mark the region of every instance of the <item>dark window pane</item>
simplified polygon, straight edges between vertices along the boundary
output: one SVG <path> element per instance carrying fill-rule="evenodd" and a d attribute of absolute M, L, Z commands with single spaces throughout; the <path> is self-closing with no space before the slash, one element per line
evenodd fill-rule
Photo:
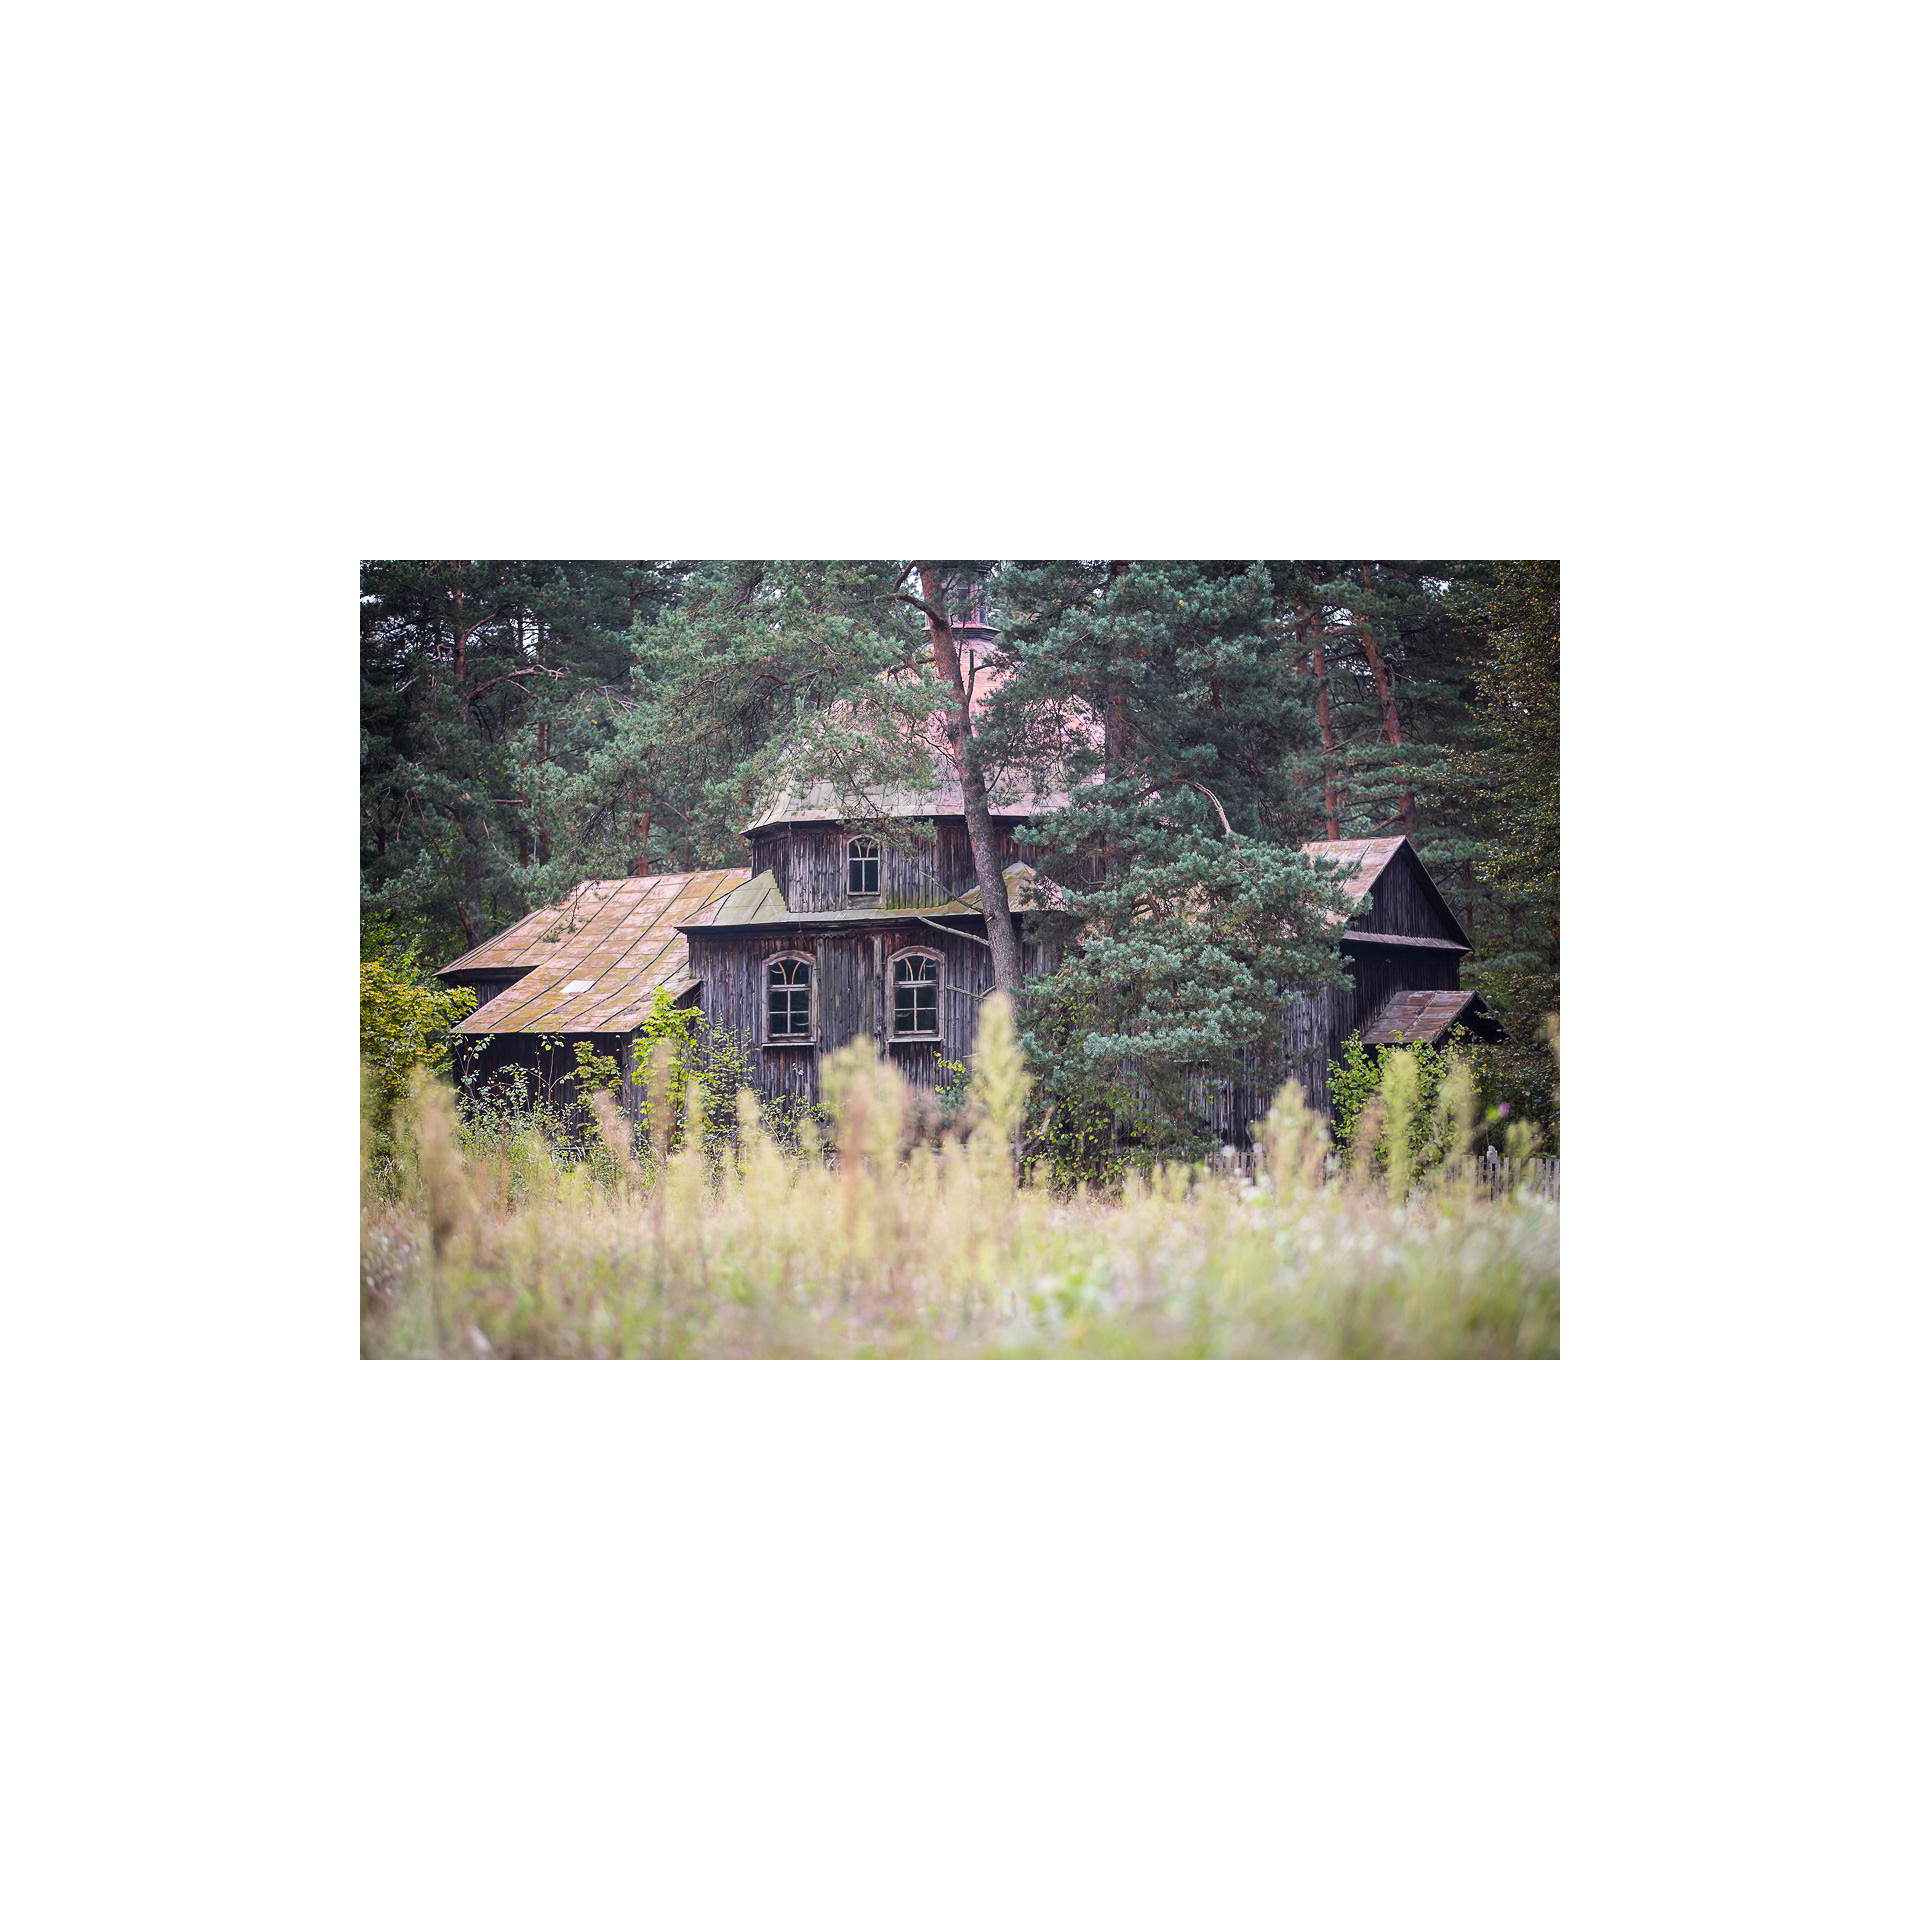
<path fill-rule="evenodd" d="M 767 1005 L 767 1033 L 769 1039 L 806 1038 L 810 1033 L 810 992 L 811 970 L 809 963 L 796 959 L 781 959 L 771 963 L 768 969 Z"/>
<path fill-rule="evenodd" d="M 898 1037 L 934 1037 L 939 1031 L 937 1004 L 938 976 L 936 963 L 927 957 L 908 955 L 896 961 L 894 971 L 894 1032 Z"/>

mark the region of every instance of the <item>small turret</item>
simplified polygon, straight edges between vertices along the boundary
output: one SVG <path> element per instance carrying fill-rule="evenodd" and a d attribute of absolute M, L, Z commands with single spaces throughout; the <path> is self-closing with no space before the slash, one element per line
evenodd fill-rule
<path fill-rule="evenodd" d="M 989 619 L 988 598 L 989 562 L 957 562 L 944 573 L 942 583 L 946 599 L 948 618 L 957 642 L 964 647 L 989 644 L 998 632 Z"/>

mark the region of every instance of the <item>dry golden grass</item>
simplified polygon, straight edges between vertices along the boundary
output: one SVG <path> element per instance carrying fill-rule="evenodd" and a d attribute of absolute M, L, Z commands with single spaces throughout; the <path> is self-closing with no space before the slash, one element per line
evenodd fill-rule
<path fill-rule="evenodd" d="M 698 1137 L 657 1164 L 633 1157 L 624 1117 L 603 1095 L 601 1147 L 573 1165 L 529 1137 L 479 1150 L 463 1147 L 450 1093 L 436 1082 L 417 1085 L 407 1107 L 397 1197 L 370 1197 L 363 1213 L 362 1344 L 367 1355 L 472 1357 L 1215 1356 L 1557 1357 L 1559 1343 L 1558 1206 L 1525 1186 L 1495 1199 L 1478 1184 L 1464 1143 L 1416 1167 L 1393 1137 L 1403 1118 L 1385 1101 L 1386 1173 L 1378 1179 L 1327 1173 L 1325 1131 L 1289 1087 L 1264 1126 L 1256 1178 L 1165 1169 L 1110 1198 L 1062 1198 L 1015 1180 L 1009 1141 L 1025 1093 L 1009 1026 L 997 1007 L 983 1026 L 974 1127 L 964 1145 L 901 1149 L 908 1118 L 905 1084 L 864 1048 L 826 1063 L 838 1154 L 783 1154 L 760 1130 L 747 1097 L 736 1149 L 716 1173 Z"/>

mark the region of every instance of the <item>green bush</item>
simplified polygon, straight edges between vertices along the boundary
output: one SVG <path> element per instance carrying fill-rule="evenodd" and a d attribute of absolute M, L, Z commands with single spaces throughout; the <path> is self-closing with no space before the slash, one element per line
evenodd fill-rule
<path fill-rule="evenodd" d="M 1486 1050 L 1456 1030 L 1437 1047 L 1425 1040 L 1391 1047 L 1368 1048 L 1350 1034 L 1340 1056 L 1329 1066 L 1329 1090 L 1333 1113 L 1332 1138 L 1344 1162 L 1353 1166 L 1357 1152 L 1378 1171 L 1390 1174 L 1390 1141 L 1418 1167 L 1442 1152 L 1445 1106 L 1441 1095 L 1455 1066 L 1468 1068 L 1478 1085 Z M 1389 1063 L 1396 1055 L 1411 1062 L 1411 1073 L 1388 1073 Z M 1484 1113 L 1483 1124 L 1505 1119 L 1496 1108 Z"/>
<path fill-rule="evenodd" d="M 971 1071 L 966 1062 L 936 1056 L 935 1064 L 939 1077 L 935 1095 L 937 1111 L 944 1122 L 957 1121 L 967 1108 Z"/>
<path fill-rule="evenodd" d="M 381 937 L 378 929 L 364 938 L 360 974 L 360 1045 L 363 1070 L 363 1115 L 376 1161 L 391 1155 L 394 1112 L 416 1068 L 438 1076 L 447 1067 L 450 1030 L 476 1006 L 471 990 L 442 988 L 425 969 L 414 946 Z"/>
<path fill-rule="evenodd" d="M 636 1145 L 643 1158 L 655 1158 L 675 1152 L 686 1142 L 691 1099 L 704 1152 L 715 1163 L 738 1149 L 741 1094 L 752 1087 L 752 1067 L 740 1038 L 729 1028 L 715 1023 L 698 1007 L 679 1007 L 660 989 L 636 1038 L 632 1082 L 642 1089 Z M 785 1096 L 760 1096 L 755 1104 L 757 1126 L 777 1147 L 794 1152 L 823 1116 L 805 1101 Z"/>
<path fill-rule="evenodd" d="M 612 1055 L 602 1052 L 589 1041 L 576 1041 L 573 1049 L 576 1064 L 569 1075 L 578 1090 L 577 1097 L 581 1102 L 588 1102 L 595 1091 L 613 1092 L 618 1086 L 620 1077 L 618 1060 Z"/>

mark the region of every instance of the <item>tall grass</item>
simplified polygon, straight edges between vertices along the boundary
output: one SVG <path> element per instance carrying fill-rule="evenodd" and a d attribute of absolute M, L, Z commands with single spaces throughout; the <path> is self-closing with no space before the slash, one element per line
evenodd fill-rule
<path fill-rule="evenodd" d="M 444 1085 L 418 1080 L 404 1105 L 393 1174 L 363 1205 L 362 1346 L 375 1356 L 1403 1356 L 1556 1357 L 1559 1348 L 1558 1207 L 1525 1184 L 1495 1199 L 1478 1184 L 1470 1149 L 1472 1087 L 1455 1087 L 1431 1147 L 1412 1145 L 1406 1091 L 1390 1080 L 1374 1121 L 1385 1151 L 1355 1155 L 1353 1173 L 1329 1166 L 1325 1128 L 1289 1086 L 1262 1127 L 1254 1178 L 1164 1168 L 1108 1197 L 1060 1197 L 1015 1177 L 1024 1070 L 1003 1006 L 988 1003 L 971 1091 L 973 1124 L 965 1140 L 911 1147 L 908 1088 L 864 1043 L 826 1061 L 822 1080 L 835 1151 L 782 1152 L 761 1127 L 752 1094 L 743 1094 L 734 1139 L 716 1153 L 693 1112 L 673 1152 L 638 1151 L 617 1104 L 598 1097 L 599 1141 L 584 1158 L 570 1157 L 536 1129 L 465 1128 Z"/>

